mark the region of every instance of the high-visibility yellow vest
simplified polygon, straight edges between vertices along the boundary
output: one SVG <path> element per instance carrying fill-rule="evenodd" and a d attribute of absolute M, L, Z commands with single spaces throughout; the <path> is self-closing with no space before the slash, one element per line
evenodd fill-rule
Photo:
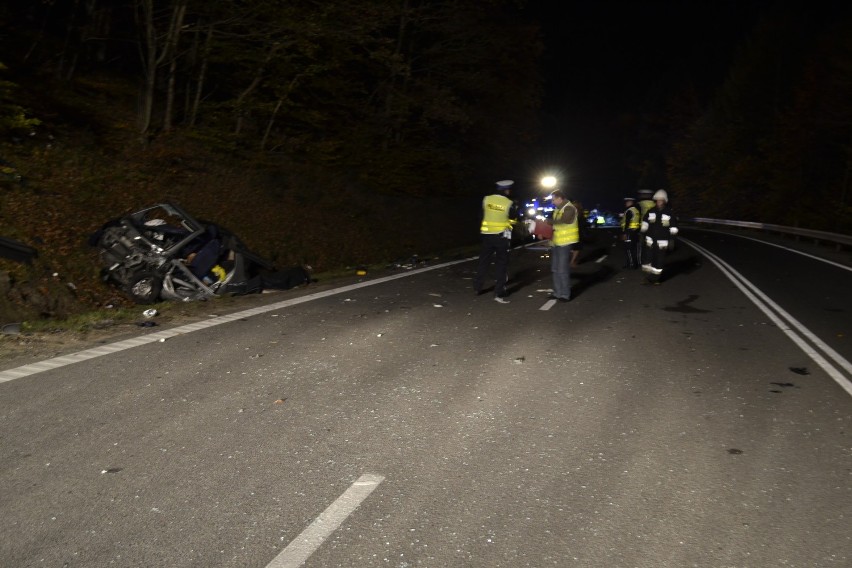
<path fill-rule="evenodd" d="M 631 206 L 626 210 L 624 215 L 621 220 L 621 227 L 623 231 L 625 227 L 626 215 L 627 211 L 632 211 L 633 213 L 631 220 L 628 226 L 628 230 L 638 230 L 640 226 L 641 222 L 640 212 L 635 206 Z"/>
<path fill-rule="evenodd" d="M 640 221 L 650 209 L 654 208 L 656 204 L 653 200 L 645 199 L 647 200 L 640 200 L 638 204 L 640 212 Z"/>
<path fill-rule="evenodd" d="M 483 203 L 483 217 L 480 231 L 483 234 L 498 234 L 512 227 L 512 222 L 509 218 L 511 207 L 513 203 L 508 197 L 497 194 L 493 194 L 484 198 Z"/>
<path fill-rule="evenodd" d="M 554 213 L 554 222 L 553 226 L 554 232 L 551 241 L 554 246 L 563 246 L 579 242 L 579 230 L 577 214 L 571 224 L 557 223 L 562 218 L 565 208 L 572 205 L 567 204 Z"/>

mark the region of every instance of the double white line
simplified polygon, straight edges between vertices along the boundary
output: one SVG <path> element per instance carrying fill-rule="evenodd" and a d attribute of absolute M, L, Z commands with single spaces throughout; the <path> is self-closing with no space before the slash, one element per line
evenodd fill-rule
<path fill-rule="evenodd" d="M 687 239 L 680 239 L 700 252 L 718 267 L 723 274 L 738 288 L 762 311 L 803 351 L 848 393 L 852 396 L 852 364 L 820 339 L 792 316 L 768 297 L 741 274 L 720 258 L 708 250 Z"/>

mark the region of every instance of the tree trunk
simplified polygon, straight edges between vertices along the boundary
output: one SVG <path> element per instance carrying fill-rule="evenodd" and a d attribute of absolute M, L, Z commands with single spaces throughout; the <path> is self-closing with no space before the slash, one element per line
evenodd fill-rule
<path fill-rule="evenodd" d="M 258 86 L 261 82 L 267 66 L 281 46 L 277 43 L 273 43 L 270 47 L 262 63 L 259 67 L 251 83 L 243 91 L 238 97 L 235 102 L 236 121 L 234 134 L 240 135 L 244 113 L 243 104 L 248 97 Z"/>
<path fill-rule="evenodd" d="M 409 0 L 402 0 L 401 4 L 395 49 L 391 63 L 392 66 L 385 98 L 384 113 L 385 133 L 382 142 L 382 149 L 386 151 L 389 147 L 392 139 L 393 139 L 397 121 L 394 117 L 394 109 L 397 84 L 399 76 L 399 67 L 402 63 L 403 57 L 403 47 L 405 36 L 409 22 Z"/>
<path fill-rule="evenodd" d="M 143 69 L 144 81 L 139 121 L 140 133 L 150 139 L 158 70 L 166 57 L 172 55 L 173 59 L 177 57 L 176 53 L 176 45 L 186 8 L 186 1 L 182 2 L 174 6 L 168 30 L 164 37 L 162 49 L 157 35 L 156 24 L 154 17 L 154 0 L 136 0 L 136 12 L 137 24 L 141 29 L 141 33 L 143 40 L 140 46 Z M 164 124 L 171 124 L 171 108 L 167 108 Z M 167 105 L 171 105 L 171 101 L 167 100 Z"/>
<path fill-rule="evenodd" d="M 197 118 L 208 66 L 210 49 L 212 44 L 212 40 L 214 32 L 214 25 L 210 24 L 207 31 L 204 46 L 201 52 L 201 61 L 198 73 L 197 84 L 190 114 L 190 118 L 189 122 L 190 126 L 196 126 Z"/>
<path fill-rule="evenodd" d="M 75 25 L 77 13 L 79 5 L 79 0 L 74 0 L 72 9 L 71 10 L 71 16 L 67 22 L 64 42 L 57 66 L 55 72 L 56 79 L 63 79 L 65 74 L 65 62 L 69 55 L 70 44 Z"/>
<path fill-rule="evenodd" d="M 177 5 L 174 9 L 171 24 L 164 51 L 164 56 L 170 58 L 165 108 L 163 120 L 163 132 L 170 132 L 172 127 L 178 55 L 177 48 L 181 30 L 187 7 L 185 3 Z"/>
<path fill-rule="evenodd" d="M 48 23 L 53 15 L 51 10 L 54 6 L 51 4 L 46 12 L 39 30 L 26 54 L 24 56 L 22 60 L 26 63 L 39 45 L 44 36 L 44 33 Z"/>
<path fill-rule="evenodd" d="M 261 151 L 265 150 L 266 144 L 277 115 L 285 99 L 289 98 L 290 95 L 303 75 L 299 74 L 292 79 L 288 85 L 284 93 L 278 100 L 271 116 L 268 122 L 260 147 Z"/>
<path fill-rule="evenodd" d="M 278 99 L 277 103 L 269 120 L 263 137 L 261 141 L 260 148 L 264 152 L 267 141 L 275 120 L 277 114 L 279 110 L 282 105 L 284 99 L 283 97 Z"/>
<path fill-rule="evenodd" d="M 157 48 L 153 17 L 153 0 L 137 0 L 137 8 L 136 12 L 137 22 L 141 29 L 143 41 L 140 47 L 144 80 L 141 96 L 139 123 L 140 133 L 144 136 L 148 135 L 152 119 L 154 91 L 155 87 L 157 62 Z"/>

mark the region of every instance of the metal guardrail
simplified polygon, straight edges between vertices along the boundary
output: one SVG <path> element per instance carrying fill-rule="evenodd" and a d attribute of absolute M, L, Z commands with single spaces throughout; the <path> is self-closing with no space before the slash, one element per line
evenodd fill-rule
<path fill-rule="evenodd" d="M 830 242 L 845 246 L 852 246 L 852 235 L 847 235 L 816 230 L 755 222 L 738 221 L 703 218 L 693 218 L 687 220 L 692 222 L 699 223 L 730 226 L 748 228 L 809 238 L 819 242 Z"/>

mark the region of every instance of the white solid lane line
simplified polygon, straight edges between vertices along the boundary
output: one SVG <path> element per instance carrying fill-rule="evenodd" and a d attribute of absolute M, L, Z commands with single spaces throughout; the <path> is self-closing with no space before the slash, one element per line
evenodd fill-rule
<path fill-rule="evenodd" d="M 346 519 L 378 486 L 384 479 L 382 475 L 364 474 L 357 480 L 323 512 L 300 534 L 268 564 L 266 568 L 299 568 Z"/>
<path fill-rule="evenodd" d="M 0 383 L 6 382 L 97 357 L 147 344 L 166 340 L 173 337 L 253 316 L 308 302 L 317 299 L 331 296 L 382 283 L 474 260 L 477 257 L 473 257 L 408 271 L 403 273 L 357 283 L 282 301 L 265 306 L 258 307 L 167 330 L 144 335 L 139 337 L 70 354 L 15 368 L 0 371 Z"/>
<path fill-rule="evenodd" d="M 717 231 L 705 229 L 698 229 L 704 232 L 720 234 L 726 236 L 731 236 L 749 240 L 797 254 L 837 267 L 847 271 L 852 271 L 852 267 L 829 260 L 806 252 L 763 240 L 755 238 L 722 231 Z"/>
<path fill-rule="evenodd" d="M 852 378 L 844 376 L 843 372 L 824 357 L 823 353 L 833 360 L 843 369 L 852 373 L 852 365 L 839 354 L 827 345 L 808 329 L 779 306 L 742 275 L 735 270 L 722 259 L 699 245 L 686 239 L 682 239 L 685 243 L 699 251 L 718 267 L 725 276 L 737 287 L 762 311 L 806 354 L 819 366 L 842 388 L 852 396 Z M 808 344 L 804 338 L 809 339 L 814 345 Z"/>

